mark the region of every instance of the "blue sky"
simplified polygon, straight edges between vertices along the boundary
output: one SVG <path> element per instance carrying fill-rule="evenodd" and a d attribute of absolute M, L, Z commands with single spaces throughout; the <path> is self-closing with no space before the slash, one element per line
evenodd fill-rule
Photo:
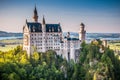
<path fill-rule="evenodd" d="M 87 33 L 88 32 L 100 32 L 109 33 L 113 32 L 115 33 L 120 32 L 120 0 L 1 0 L 0 3 L 0 30 L 11 32 L 22 32 L 22 28 L 25 23 L 25 21 L 26 19 L 31 22 L 32 22 L 33 12 L 35 4 L 36 4 L 38 12 L 39 18 L 39 22 L 43 21 L 42 20 L 42 16 L 44 15 L 45 17 L 46 23 L 60 23 L 62 27 L 65 32 L 67 31 L 78 32 L 80 27 L 80 23 L 83 22 L 86 26 Z"/>

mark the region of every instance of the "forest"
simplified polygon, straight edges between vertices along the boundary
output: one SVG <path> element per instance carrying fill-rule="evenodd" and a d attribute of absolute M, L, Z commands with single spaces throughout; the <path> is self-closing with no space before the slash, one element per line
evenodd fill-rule
<path fill-rule="evenodd" d="M 67 60 L 62 58 L 62 56 L 57 55 L 55 51 L 51 50 L 47 51 L 44 53 L 35 51 L 30 57 L 28 57 L 26 51 L 24 51 L 22 50 L 22 46 L 18 46 L 13 50 L 12 50 L 5 52 L 0 51 L 0 79 L 3 80 L 119 80 L 120 78 L 120 61 L 117 56 L 114 55 L 114 51 L 110 49 L 108 48 L 110 47 L 105 47 L 103 46 L 101 41 L 96 41 L 98 42 L 91 42 L 90 44 L 86 44 L 84 41 L 81 45 L 81 50 L 79 58 L 79 61 L 75 63 L 73 60 L 67 61 Z"/>

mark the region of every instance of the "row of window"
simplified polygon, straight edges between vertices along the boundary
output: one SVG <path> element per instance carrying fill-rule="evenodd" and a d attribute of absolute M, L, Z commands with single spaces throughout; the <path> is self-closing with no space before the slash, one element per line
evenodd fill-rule
<path fill-rule="evenodd" d="M 36 35 L 41 36 L 42 36 L 42 34 L 31 34 L 31 36 L 38 36 Z"/>
<path fill-rule="evenodd" d="M 46 46 L 48 46 L 53 45 L 53 44 L 46 44 Z M 42 46 L 42 44 L 37 44 L 37 46 Z M 60 45 L 58 44 L 54 44 L 54 45 L 58 46 L 56 45 Z M 33 43 L 32 45 L 34 45 Z"/>
<path fill-rule="evenodd" d="M 46 47 L 46 49 L 60 49 L 60 47 Z M 42 49 L 42 47 L 39 48 L 39 47 L 36 49 Z M 74 47 L 69 47 L 72 48 Z M 67 48 L 66 46 L 65 48 Z M 63 48 L 63 47 L 62 46 L 62 48 Z"/>
<path fill-rule="evenodd" d="M 46 49 L 60 49 L 60 47 L 50 47 L 46 47 Z M 74 48 L 72 47 L 67 46 L 67 47 L 65 45 L 64 49 L 65 48 Z M 42 49 L 42 47 L 37 47 L 37 49 Z M 41 45 L 41 44 L 40 43 L 40 45 Z M 33 46 L 33 45 L 32 44 L 32 46 Z M 77 47 L 77 46 L 76 45 L 76 47 Z M 64 47 L 61 47 L 62 48 Z"/>
<path fill-rule="evenodd" d="M 38 36 L 36 35 L 41 36 L 42 36 L 42 34 L 36 33 L 37 34 L 33 33 L 35 34 L 31 34 L 31 36 Z M 46 36 L 49 35 L 47 36 L 52 35 L 50 36 L 54 35 L 52 36 L 58 36 L 59 34 L 46 34 Z M 61 35 L 62 34 L 60 34 L 60 35 Z"/>
<path fill-rule="evenodd" d="M 50 41 L 45 41 L 45 43 L 53 43 L 53 40 L 48 40 Z M 42 41 L 32 41 L 32 43 L 42 43 Z M 55 40 L 55 43 L 58 41 L 56 40 Z M 60 44 L 58 43 L 57 43 L 58 45 Z M 56 44 L 55 44 L 55 45 L 56 45 Z"/>
<path fill-rule="evenodd" d="M 57 38 L 53 37 L 55 38 L 51 37 L 47 38 L 49 37 L 46 38 L 47 39 L 55 39 L 53 40 L 61 39 L 59 37 Z M 31 40 L 38 40 L 36 39 L 41 40 L 42 40 L 42 38 L 31 38 Z M 45 39 L 45 38 L 44 38 L 44 39 Z"/>
<path fill-rule="evenodd" d="M 51 47 L 46 47 L 46 49 L 60 49 L 60 47 L 53 47 L 55 48 Z M 42 47 L 38 47 L 35 49 L 42 49 Z"/>
<path fill-rule="evenodd" d="M 31 40 L 36 40 L 37 39 L 42 40 L 42 38 L 31 38 Z"/>
<path fill-rule="evenodd" d="M 60 43 L 56 43 L 52 44 L 53 43 L 52 39 L 51 41 L 47 41 L 44 43 L 49 43 L 45 45 L 59 45 L 60 45 Z M 38 45 L 38 46 L 42 46 L 42 44 L 38 44 L 43 42 L 41 41 L 32 41 L 32 44 L 34 44 L 34 43 Z M 64 47 L 69 46 L 74 46 L 72 45 L 77 46 L 79 44 L 61 44 L 61 47 L 62 46 L 66 46 Z M 26 41 L 23 42 L 28 43 Z M 50 44 L 50 43 L 51 43 L 51 44 Z"/>
<path fill-rule="evenodd" d="M 46 47 L 46 49 L 60 49 L 60 47 Z"/>
<path fill-rule="evenodd" d="M 55 44 L 46 44 L 46 46 L 52 45 L 56 45 L 56 46 L 61 44 L 57 43 Z M 74 45 L 61 45 L 63 48 L 63 46 L 68 47 L 72 46 L 71 47 Z M 42 44 L 35 44 L 38 46 L 42 46 Z M 34 45 L 34 42 L 32 42 L 32 45 Z M 76 48 L 78 45 L 75 45 Z M 39 41 L 38 40 L 38 42 L 39 42 Z"/>
<path fill-rule="evenodd" d="M 80 41 L 66 41 L 68 40 L 64 41 L 66 43 L 78 43 Z"/>
<path fill-rule="evenodd" d="M 32 41 L 32 43 L 42 43 L 42 41 Z"/>

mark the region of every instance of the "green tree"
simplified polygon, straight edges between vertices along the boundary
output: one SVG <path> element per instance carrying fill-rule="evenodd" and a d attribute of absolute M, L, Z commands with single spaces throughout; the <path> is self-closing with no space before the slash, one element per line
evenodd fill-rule
<path fill-rule="evenodd" d="M 8 77 L 9 80 L 20 80 L 19 74 L 18 76 L 15 72 L 12 73 L 10 73 Z"/>

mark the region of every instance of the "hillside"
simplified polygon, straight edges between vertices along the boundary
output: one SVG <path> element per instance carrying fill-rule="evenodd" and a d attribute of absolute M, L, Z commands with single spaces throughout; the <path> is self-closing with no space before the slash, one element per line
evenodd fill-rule
<path fill-rule="evenodd" d="M 23 34 L 21 33 L 14 33 L 10 32 L 0 31 L 0 37 L 10 37 L 15 36 L 13 37 L 18 36 L 23 36 Z"/>
<path fill-rule="evenodd" d="M 79 63 L 74 63 L 72 59 L 69 63 L 66 59 L 64 59 L 60 56 L 56 55 L 56 52 L 52 51 L 51 50 L 44 53 L 42 53 L 34 52 L 30 59 L 29 57 L 28 59 L 26 52 L 21 49 L 23 48 L 19 46 L 13 50 L 6 52 L 1 52 L 0 50 L 0 79 L 3 80 L 119 80 L 120 78 L 120 60 L 118 60 L 118 56 L 115 56 L 113 51 L 108 48 L 110 47 L 106 47 L 102 46 L 101 41 L 97 42 L 93 42 L 90 44 L 82 43 L 81 45 L 82 47 L 78 62 Z M 99 50 L 102 49 L 102 52 Z"/>

